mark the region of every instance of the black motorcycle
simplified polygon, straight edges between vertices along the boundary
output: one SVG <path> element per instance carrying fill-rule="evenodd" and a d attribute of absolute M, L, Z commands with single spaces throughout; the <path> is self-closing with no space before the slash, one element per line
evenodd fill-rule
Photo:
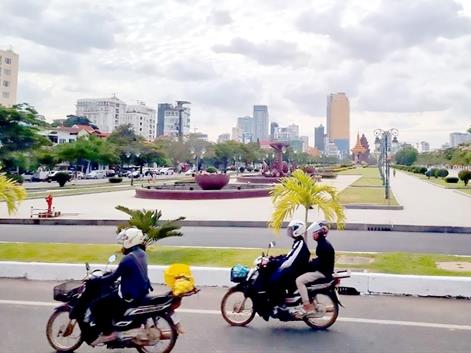
<path fill-rule="evenodd" d="M 87 275 L 83 281 L 68 281 L 54 287 L 54 299 L 65 303 L 55 308 L 47 323 L 46 336 L 51 346 L 59 352 L 72 352 L 80 347 L 83 341 L 90 345 L 98 337 L 101 332 L 100 328 L 96 326 L 91 308 L 95 300 L 117 288 L 118 283 L 106 284 L 92 280 L 105 274 L 102 270 L 95 270 L 91 272 L 88 264 L 86 264 Z M 195 289 L 181 296 L 174 296 L 171 291 L 160 295 L 149 295 L 135 307 L 128 308 L 123 316 L 113 321 L 114 330 L 117 334 L 117 338 L 105 344 L 110 349 L 121 348 L 135 348 L 142 353 L 169 353 L 173 348 L 181 329 L 175 316 L 174 311 L 181 305 L 182 297 L 194 294 L 199 290 Z M 109 259 L 109 263 L 115 262 L 116 258 L 113 254 Z"/>
<path fill-rule="evenodd" d="M 313 329 L 326 329 L 336 322 L 338 315 L 340 302 L 337 291 L 341 279 L 350 277 L 350 271 L 339 271 L 333 274 L 331 278 L 321 279 L 307 285 L 310 301 L 315 304 L 316 310 L 315 314 L 303 317 L 301 313 L 302 300 L 295 286 L 294 279 L 292 285 L 285 292 L 283 304 L 274 307 L 270 303 L 270 296 L 267 289 L 270 276 L 277 268 L 277 261 L 269 256 L 267 250 L 267 255 L 263 254 L 254 261 L 255 268 L 250 269 L 239 266 L 232 267 L 231 274 L 231 281 L 237 284 L 229 289 L 224 296 L 221 303 L 221 312 L 224 319 L 232 326 L 244 326 L 250 323 L 257 313 L 268 322 L 270 317 L 284 321 L 303 321 Z M 271 242 L 268 248 L 274 247 L 275 243 Z"/>

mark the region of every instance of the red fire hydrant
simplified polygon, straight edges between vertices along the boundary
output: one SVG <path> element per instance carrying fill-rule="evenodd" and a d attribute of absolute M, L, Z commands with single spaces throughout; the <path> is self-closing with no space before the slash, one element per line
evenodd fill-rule
<path fill-rule="evenodd" d="M 45 199 L 48 207 L 47 212 L 48 216 L 52 216 L 53 214 L 52 210 L 52 206 L 53 198 L 51 194 L 49 194 Z"/>

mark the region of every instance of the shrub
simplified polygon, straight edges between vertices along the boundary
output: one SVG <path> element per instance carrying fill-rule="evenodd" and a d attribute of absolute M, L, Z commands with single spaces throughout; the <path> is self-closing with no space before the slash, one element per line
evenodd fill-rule
<path fill-rule="evenodd" d="M 9 180 L 10 179 L 19 184 L 23 184 L 24 180 L 24 179 L 21 175 L 13 174 L 8 174 L 7 172 L 6 176 Z"/>
<path fill-rule="evenodd" d="M 62 187 L 68 182 L 70 181 L 70 177 L 69 173 L 65 172 L 58 172 L 54 175 L 53 180 L 57 182 L 58 182 L 59 186 Z"/>
<path fill-rule="evenodd" d="M 458 175 L 459 179 L 463 181 L 466 187 L 471 177 L 471 171 L 469 170 L 461 170 Z"/>
<path fill-rule="evenodd" d="M 445 180 L 448 183 L 458 183 L 459 179 L 458 177 L 446 177 Z"/>
<path fill-rule="evenodd" d="M 107 180 L 111 183 L 121 183 L 123 179 L 120 177 L 111 177 Z"/>
<path fill-rule="evenodd" d="M 431 176 L 436 177 L 434 178 L 438 178 L 438 175 L 439 169 L 435 168 L 431 168 Z"/>
<path fill-rule="evenodd" d="M 447 169 L 439 169 L 437 173 L 438 175 L 438 177 L 444 178 L 448 176 L 449 173 Z"/>
<path fill-rule="evenodd" d="M 432 169 L 427 170 L 424 174 L 426 175 L 424 176 L 426 176 L 430 179 L 431 176 L 433 176 L 433 172 Z"/>
<path fill-rule="evenodd" d="M 419 174 L 424 174 L 426 173 L 428 169 L 425 167 L 419 167 Z"/>
<path fill-rule="evenodd" d="M 206 169 L 206 173 L 207 172 L 211 174 L 217 173 L 217 169 L 214 167 L 209 167 Z"/>

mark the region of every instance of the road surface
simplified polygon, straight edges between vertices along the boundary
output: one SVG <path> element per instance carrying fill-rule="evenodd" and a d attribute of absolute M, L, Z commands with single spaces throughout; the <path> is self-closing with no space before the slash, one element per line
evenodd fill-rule
<path fill-rule="evenodd" d="M 412 233 L 398 232 L 348 231 L 331 231 L 329 235 L 330 240 L 338 251 L 389 252 L 393 251 L 466 255 L 471 255 L 471 234 Z M 291 246 L 291 241 L 285 235 L 283 231 L 278 235 L 267 229 L 261 228 L 209 227 L 183 227 L 184 236 L 180 238 L 171 238 L 162 240 L 159 244 L 166 245 L 189 246 L 240 247 L 265 248 L 271 240 L 275 240 L 278 247 L 287 248 Z M 115 227 L 107 226 L 58 226 L 36 225 L 0 225 L 0 241 L 37 242 L 92 243 L 115 243 Z M 314 245 L 310 239 L 310 246 Z"/>
<path fill-rule="evenodd" d="M 267 323 L 257 316 L 247 328 L 230 327 L 224 322 L 218 311 L 218 306 L 226 288 L 203 288 L 200 294 L 185 299 L 179 315 L 186 333 L 179 338 L 173 352 L 215 352 L 274 353 L 291 352 L 394 353 L 410 353 L 414 352 L 429 353 L 469 353 L 471 345 L 471 318 L 469 314 L 470 300 L 380 296 L 340 296 L 345 306 L 340 312 L 339 320 L 327 331 L 314 331 L 302 323 L 285 323 L 271 320 Z M 53 309 L 52 294 L 53 282 L 38 282 L 23 280 L 11 280 L 1 279 L 0 284 L 0 329 L 2 336 L 0 343 L 0 352 L 17 353 L 42 353 L 53 352 L 46 341 L 45 332 L 46 322 Z M 93 349 L 84 344 L 77 352 L 112 352 L 101 347 Z M 116 352 L 136 352 L 133 350 L 116 350 Z M 162 286 L 156 289 L 162 291 Z"/>

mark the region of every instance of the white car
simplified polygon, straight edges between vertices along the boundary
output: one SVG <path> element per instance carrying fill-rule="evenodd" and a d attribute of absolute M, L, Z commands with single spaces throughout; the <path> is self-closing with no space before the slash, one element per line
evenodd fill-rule
<path fill-rule="evenodd" d="M 173 175 L 174 173 L 174 169 L 172 168 L 162 168 L 159 170 L 159 174 L 162 175 Z"/>
<path fill-rule="evenodd" d="M 87 174 L 86 175 L 86 179 L 101 179 L 106 178 L 106 171 L 104 170 L 94 170 Z"/>
<path fill-rule="evenodd" d="M 189 170 L 184 173 L 184 175 L 189 176 L 194 175 L 192 174 L 196 174 L 196 170 L 192 169 Z"/>

